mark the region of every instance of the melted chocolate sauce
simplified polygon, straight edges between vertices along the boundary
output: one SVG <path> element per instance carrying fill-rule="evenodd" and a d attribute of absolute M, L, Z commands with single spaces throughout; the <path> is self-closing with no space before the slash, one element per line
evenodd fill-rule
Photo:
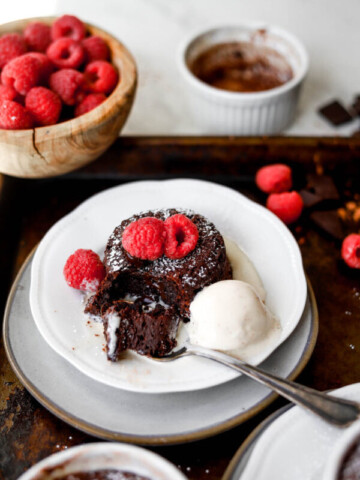
<path fill-rule="evenodd" d="M 293 78 L 293 72 L 291 67 L 282 55 L 273 49 L 248 42 L 232 42 L 214 45 L 199 55 L 189 66 L 194 75 L 207 84 L 220 89 L 237 92 L 254 92 L 268 90 L 279 86 L 287 82 Z"/>

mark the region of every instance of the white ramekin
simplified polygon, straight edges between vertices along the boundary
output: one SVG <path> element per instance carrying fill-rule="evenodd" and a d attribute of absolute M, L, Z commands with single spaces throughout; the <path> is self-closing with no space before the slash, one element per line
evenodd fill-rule
<path fill-rule="evenodd" d="M 113 443 L 101 442 L 82 445 L 51 455 L 35 465 L 21 476 L 18 480 L 40 480 L 44 478 L 51 480 L 62 476 L 81 471 L 91 471 L 105 469 L 117 469 L 146 477 L 152 480 L 187 480 L 185 476 L 179 471 L 179 469 L 157 454 L 140 447 L 119 443 Z"/>
<path fill-rule="evenodd" d="M 356 421 L 353 425 L 346 429 L 339 439 L 334 445 L 325 466 L 323 473 L 322 480 L 339 480 L 339 476 L 342 465 L 347 453 L 348 453 L 353 445 L 358 441 L 360 441 L 360 421 Z"/>
<path fill-rule="evenodd" d="M 197 122 L 204 133 L 211 134 L 236 135 L 267 135 L 279 133 L 291 123 L 294 117 L 301 86 L 308 70 L 308 56 L 303 45 L 295 36 L 280 28 L 257 22 L 235 26 L 214 28 L 194 36 L 184 42 L 180 49 L 179 60 L 179 68 L 188 88 L 190 107 Z M 278 87 L 263 92 L 232 92 L 219 89 L 211 86 L 198 79 L 189 69 L 189 64 L 192 60 L 209 47 L 215 44 L 234 41 L 248 41 L 275 49 L 284 56 L 293 69 L 294 76 L 290 81 Z"/>

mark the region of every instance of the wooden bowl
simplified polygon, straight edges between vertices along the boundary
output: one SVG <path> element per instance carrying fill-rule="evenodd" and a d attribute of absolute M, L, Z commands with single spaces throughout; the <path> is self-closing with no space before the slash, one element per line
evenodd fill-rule
<path fill-rule="evenodd" d="M 129 114 L 134 98 L 137 81 L 137 73 L 135 61 L 130 53 L 123 44 L 104 31 L 91 25 L 86 24 L 89 33 L 104 38 L 110 49 L 112 62 L 119 72 L 120 80 L 111 95 L 100 105 L 93 110 L 79 117 L 54 125 L 23 130 L 8 130 L 0 129 L 0 172 L 17 177 L 34 178 L 49 177 L 66 173 L 79 168 L 96 159 L 116 140 Z M 11 32 L 22 32 L 28 23 L 36 20 L 51 24 L 56 17 L 41 17 L 21 20 L 0 25 L 0 35 Z"/>

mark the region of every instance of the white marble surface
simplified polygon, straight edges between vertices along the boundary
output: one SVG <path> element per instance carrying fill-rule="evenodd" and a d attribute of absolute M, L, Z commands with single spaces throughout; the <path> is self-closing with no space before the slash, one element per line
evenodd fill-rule
<path fill-rule="evenodd" d="M 349 105 L 355 93 L 360 94 L 360 31 L 358 24 L 360 13 L 360 0 L 229 0 L 104 0 L 98 1 L 76 0 L 16 0 L 0 10 L 0 23 L 22 17 L 66 13 L 72 13 L 111 32 L 125 43 L 135 56 L 139 71 L 139 87 L 134 107 L 123 132 L 130 135 L 157 135 L 216 134 L 216 132 L 205 132 L 194 123 L 187 107 L 184 87 L 177 68 L 176 57 L 180 43 L 193 32 L 224 24 L 234 24 L 248 20 L 259 20 L 278 25 L 291 31 L 303 41 L 310 55 L 310 69 L 302 94 L 296 118 L 293 124 L 285 133 L 291 135 L 347 135 L 360 127 L 360 121 L 355 121 L 340 128 L 329 126 L 316 112 L 318 107 L 336 97 Z"/>

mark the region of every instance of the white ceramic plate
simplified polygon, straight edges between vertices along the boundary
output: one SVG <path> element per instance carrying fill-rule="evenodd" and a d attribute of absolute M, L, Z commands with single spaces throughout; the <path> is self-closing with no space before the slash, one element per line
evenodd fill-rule
<path fill-rule="evenodd" d="M 52 349 L 39 333 L 30 310 L 29 299 L 31 265 L 32 255 L 25 263 L 18 275 L 11 290 L 6 307 L 3 325 L 4 346 L 11 366 L 23 384 L 40 403 L 54 414 L 76 428 L 103 439 L 150 445 L 166 445 L 197 440 L 220 433 L 244 422 L 269 405 L 277 396 L 260 384 L 243 375 L 223 384 L 211 388 L 185 392 L 146 394 L 115 388 L 96 381 L 81 372 Z M 293 379 L 300 373 L 308 361 L 314 348 L 318 330 L 318 317 L 315 299 L 310 287 L 309 296 L 299 323 L 292 334 L 261 366 L 264 370 L 284 378 Z"/>
<path fill-rule="evenodd" d="M 137 212 L 159 208 L 189 208 L 207 217 L 213 221 L 222 234 L 236 241 L 253 262 L 262 280 L 267 293 L 267 304 L 281 322 L 281 334 L 266 352 L 250 361 L 257 364 L 262 361 L 289 336 L 296 326 L 304 309 L 307 289 L 299 248 L 291 233 L 280 220 L 267 210 L 233 190 L 213 183 L 195 180 L 171 180 L 151 182 L 136 182 L 112 188 L 92 197 L 52 227 L 40 243 L 33 260 L 30 295 L 30 305 L 38 329 L 52 348 L 80 370 L 96 380 L 118 388 L 149 393 L 184 391 L 205 388 L 231 380 L 237 376 L 236 372 L 201 358 L 187 357 L 171 363 L 161 364 L 136 354 L 129 354 L 128 358 L 115 364 L 107 361 L 103 348 L 104 343 L 101 324 L 88 324 L 82 312 L 81 293 L 68 287 L 63 278 L 63 267 L 69 255 L 79 248 L 90 248 L 101 254 L 112 231 L 121 221 Z"/>
<path fill-rule="evenodd" d="M 96 443 L 86 444 L 71 448 L 65 451 L 54 454 L 42 460 L 21 476 L 18 480 L 39 480 L 38 476 L 45 470 L 51 472 L 46 475 L 47 480 L 56 479 L 60 473 L 62 476 L 82 471 L 92 471 L 108 469 L 114 469 L 132 473 L 138 475 L 155 480 L 163 480 L 167 479 L 176 480 L 186 480 L 186 477 L 173 465 L 159 455 L 139 447 L 124 444 L 123 443 Z"/>
<path fill-rule="evenodd" d="M 252 433 L 235 456 L 224 476 L 223 480 L 267 480 L 271 479 L 282 480 L 321 480 L 325 464 L 336 442 L 347 430 L 330 425 L 300 407 L 293 407 L 281 412 L 277 412 L 259 426 L 256 432 Z M 356 383 L 331 392 L 332 395 L 360 402 L 360 383 Z"/>

